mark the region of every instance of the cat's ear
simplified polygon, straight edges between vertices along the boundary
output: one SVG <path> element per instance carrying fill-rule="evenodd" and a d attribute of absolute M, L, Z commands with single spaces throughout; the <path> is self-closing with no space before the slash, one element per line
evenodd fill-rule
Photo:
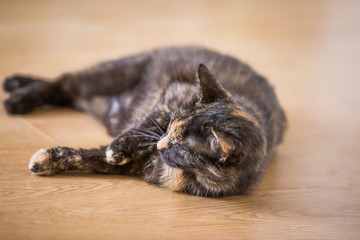
<path fill-rule="evenodd" d="M 224 136 L 220 133 L 218 133 L 211 128 L 212 133 L 214 136 L 216 141 L 216 145 L 215 150 L 216 151 L 219 153 L 219 162 L 225 162 L 235 149 L 235 147 L 231 140 L 225 136 Z"/>
<path fill-rule="evenodd" d="M 198 77 L 200 81 L 201 91 L 201 102 L 206 103 L 210 103 L 220 99 L 229 98 L 230 94 L 226 92 L 226 91 L 219 83 L 204 64 L 200 64 L 198 68 Z"/>

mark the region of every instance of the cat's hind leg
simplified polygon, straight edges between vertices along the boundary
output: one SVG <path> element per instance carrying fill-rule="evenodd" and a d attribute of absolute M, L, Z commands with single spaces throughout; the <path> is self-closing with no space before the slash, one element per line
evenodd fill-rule
<path fill-rule="evenodd" d="M 81 71 L 63 74 L 53 81 L 49 82 L 43 81 L 39 79 L 17 75 L 7 78 L 4 82 L 3 89 L 11 94 L 10 98 L 5 101 L 4 106 L 7 112 L 11 114 L 24 114 L 30 112 L 36 108 L 45 105 L 57 105 L 74 106 L 79 99 L 83 101 L 92 103 L 93 99 L 100 97 L 106 97 L 117 96 L 139 84 L 142 79 L 142 74 L 149 59 L 149 54 L 144 54 L 112 61 L 101 63 L 91 68 Z"/>
<path fill-rule="evenodd" d="M 38 150 L 31 158 L 28 166 L 30 171 L 37 175 L 51 175 L 69 171 L 92 172 L 111 174 L 136 175 L 135 173 L 140 172 L 139 167 L 135 164 L 124 166 L 120 166 L 109 164 L 105 159 L 105 147 L 90 149 L 76 149 L 65 147 L 55 147 L 57 148 L 43 149 Z"/>

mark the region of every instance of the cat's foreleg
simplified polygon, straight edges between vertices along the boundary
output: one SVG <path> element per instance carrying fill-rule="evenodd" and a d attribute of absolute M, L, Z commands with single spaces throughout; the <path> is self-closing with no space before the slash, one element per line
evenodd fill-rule
<path fill-rule="evenodd" d="M 145 134 L 136 130 L 131 130 L 124 134 L 117 137 L 107 148 L 105 152 L 106 160 L 109 164 L 122 166 L 127 164 L 135 160 L 135 161 L 147 158 L 152 152 L 156 150 L 156 144 L 159 138 L 154 136 L 155 137 L 143 136 Z"/>
<path fill-rule="evenodd" d="M 41 149 L 34 154 L 31 158 L 28 166 L 30 171 L 38 175 L 51 175 L 63 172 L 76 170 L 74 171 L 96 172 L 112 174 L 129 174 L 129 169 L 119 166 L 111 165 L 105 161 L 105 147 L 96 148 L 92 149 L 76 149 L 65 147 L 58 147 L 54 148 L 46 149 Z"/>

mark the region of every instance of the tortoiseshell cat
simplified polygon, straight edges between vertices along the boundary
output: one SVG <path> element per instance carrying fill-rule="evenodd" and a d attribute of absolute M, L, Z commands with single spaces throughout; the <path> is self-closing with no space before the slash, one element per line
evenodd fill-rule
<path fill-rule="evenodd" d="M 70 170 L 91 171 L 110 174 L 120 174 L 138 176 L 145 181 L 170 190 L 205 196 L 221 196 L 248 193 L 262 175 L 274 147 L 282 141 L 286 123 L 286 118 L 277 100 L 273 89 L 265 79 L 254 72 L 251 68 L 235 59 L 200 47 L 181 47 L 160 49 L 142 54 L 100 64 L 94 67 L 80 72 L 64 74 L 54 81 L 47 82 L 36 78 L 16 75 L 5 79 L 4 89 L 12 95 L 4 104 L 6 111 L 11 114 L 24 114 L 46 104 L 74 107 L 92 114 L 103 122 L 115 140 L 108 146 L 103 146 L 97 149 L 77 149 L 62 147 L 40 150 L 33 155 L 28 168 L 37 175 L 51 175 Z"/>

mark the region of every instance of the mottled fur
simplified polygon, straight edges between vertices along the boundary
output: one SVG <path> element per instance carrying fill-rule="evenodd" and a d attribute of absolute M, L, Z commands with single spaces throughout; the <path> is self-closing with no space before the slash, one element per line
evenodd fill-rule
<path fill-rule="evenodd" d="M 257 74 L 248 66 L 234 58 L 199 47 L 181 47 L 160 49 L 131 57 L 103 63 L 83 71 L 65 74 L 50 82 L 31 77 L 15 75 L 4 80 L 4 89 L 12 95 L 3 105 L 9 114 L 25 114 L 45 104 L 71 106 L 90 113 L 103 122 L 115 139 L 110 145 L 90 150 L 61 147 L 49 149 L 42 149 L 33 155 L 29 164 L 29 169 L 39 175 L 49 175 L 71 170 L 90 171 L 138 176 L 147 182 L 172 190 L 204 196 L 220 196 L 247 193 L 258 181 L 262 175 L 274 147 L 281 142 L 286 123 L 285 115 L 278 103 L 273 89 L 265 79 Z"/>

